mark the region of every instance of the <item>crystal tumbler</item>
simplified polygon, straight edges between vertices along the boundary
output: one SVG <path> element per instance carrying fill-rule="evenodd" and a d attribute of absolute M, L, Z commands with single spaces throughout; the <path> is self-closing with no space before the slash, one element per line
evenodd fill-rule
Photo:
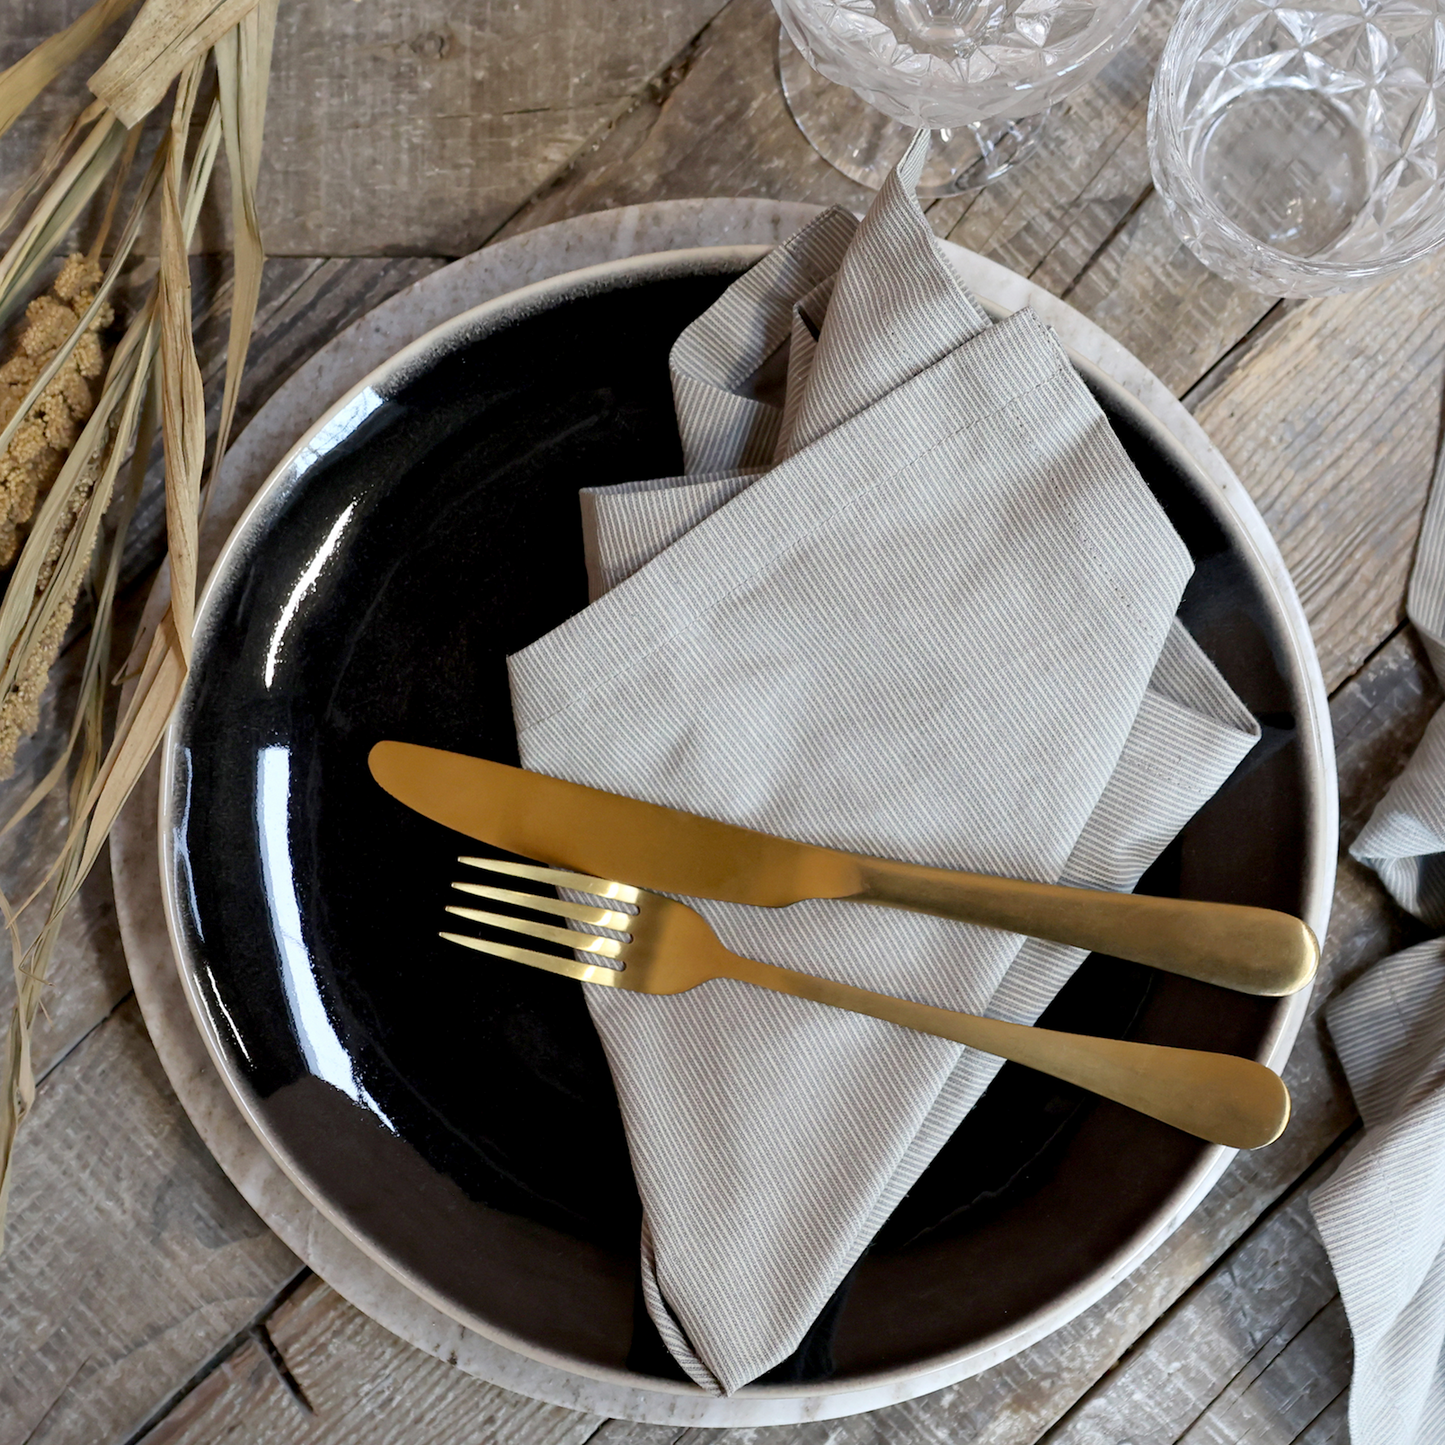
<path fill-rule="evenodd" d="M 784 93 L 799 127 L 816 149 L 838 169 L 867 185 L 878 187 L 918 127 L 937 132 L 919 194 L 944 195 L 977 188 L 1015 163 L 1036 145 L 1046 110 L 1094 76 L 1125 41 L 1142 13 L 1146 0 L 772 0 L 785 28 L 779 58 Z"/>
<path fill-rule="evenodd" d="M 1150 99 L 1149 136 L 1152 175 L 1181 237 L 1208 267 L 1252 289 L 1274 295 L 1317 296 L 1371 284 L 1428 254 L 1445 240 L 1445 197 L 1440 106 L 1445 78 L 1445 10 L 1423 0 L 1317 0 L 1293 8 L 1260 0 L 1187 0 L 1166 45 Z"/>

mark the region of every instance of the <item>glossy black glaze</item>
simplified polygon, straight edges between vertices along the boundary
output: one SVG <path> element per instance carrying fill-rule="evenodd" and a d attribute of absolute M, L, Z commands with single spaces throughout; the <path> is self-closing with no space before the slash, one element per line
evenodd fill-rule
<path fill-rule="evenodd" d="M 435 938 L 458 854 L 476 846 L 408 811 L 371 783 L 365 755 L 384 736 L 516 762 L 504 659 L 585 604 L 577 486 L 669 474 L 681 467 L 665 361 L 672 339 L 731 279 L 711 273 L 631 282 L 550 307 L 423 362 L 346 438 L 252 520 L 210 606 L 175 747 L 173 889 L 198 992 L 266 1130 L 334 1210 L 448 1309 L 579 1363 L 680 1380 L 635 1298 L 639 1208 L 608 1070 L 576 984 L 463 952 Z M 1100 1267 L 1169 1199 L 1204 1147 L 1167 1127 L 1010 1065 L 899 1208 L 798 1354 L 768 1377 L 777 1382 L 856 1377 L 956 1350 L 1042 1307 Z M 1266 726 L 1266 739 L 1145 880 L 1148 890 L 1301 909 L 1306 795 L 1280 627 L 1214 514 L 1126 408 L 1110 418 L 1197 558 L 1184 619 Z M 1281 1006 L 1093 957 L 1044 1016 L 1052 1026 L 1255 1054 Z"/>

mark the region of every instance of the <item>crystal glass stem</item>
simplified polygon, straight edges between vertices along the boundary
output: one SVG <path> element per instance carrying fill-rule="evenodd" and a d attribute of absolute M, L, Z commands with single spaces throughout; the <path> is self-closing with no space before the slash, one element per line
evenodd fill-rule
<path fill-rule="evenodd" d="M 846 87 L 833 83 L 811 67 L 783 29 L 780 33 L 778 51 L 780 80 L 786 103 L 802 134 L 822 157 L 844 174 L 863 185 L 877 190 L 895 165 L 916 130 L 888 117 Z M 999 119 L 935 131 L 929 158 L 917 193 L 922 197 L 941 197 L 974 191 L 998 178 L 1034 151 L 1044 130 L 1050 110 L 1019 119 Z"/>

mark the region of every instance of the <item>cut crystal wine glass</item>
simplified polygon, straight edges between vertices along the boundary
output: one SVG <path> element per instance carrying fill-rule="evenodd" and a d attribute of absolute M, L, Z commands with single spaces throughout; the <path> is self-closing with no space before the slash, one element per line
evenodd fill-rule
<path fill-rule="evenodd" d="M 1001 174 L 1036 147 L 1048 108 L 1093 77 L 1131 34 L 1147 0 L 772 0 L 785 28 L 778 59 L 786 101 L 805 136 L 835 167 L 866 185 L 879 186 L 918 127 L 937 132 L 919 194 L 944 195 L 975 189 Z"/>

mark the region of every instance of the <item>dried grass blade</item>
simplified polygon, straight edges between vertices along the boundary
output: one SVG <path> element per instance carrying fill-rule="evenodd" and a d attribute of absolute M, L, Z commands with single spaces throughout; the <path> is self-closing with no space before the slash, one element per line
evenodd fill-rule
<path fill-rule="evenodd" d="M 126 130 L 112 118 L 102 118 L 83 142 L 41 199 L 0 263 L 0 326 L 26 299 L 37 274 L 62 243 L 78 215 L 104 181 L 125 146 Z"/>
<path fill-rule="evenodd" d="M 258 306 L 265 256 L 256 203 L 269 74 L 279 0 L 263 0 L 234 30 L 219 38 L 215 50 L 220 108 L 229 166 L 233 219 L 234 278 L 224 388 L 210 476 L 213 483 L 227 447 L 239 397 L 240 383 Z"/>
<path fill-rule="evenodd" d="M 175 556 L 170 558 L 171 604 L 149 642 L 139 677 L 95 784 L 84 805 L 91 821 L 78 876 L 83 879 L 97 856 L 116 817 L 149 762 L 165 730 L 186 678 L 189 653 L 189 629 L 183 637 L 176 611 Z M 209 178 L 209 162 L 216 154 L 216 140 L 207 145 L 206 135 L 214 137 L 219 120 L 215 109 L 192 168 L 185 218 L 193 228 L 197 204 Z M 167 385 L 162 361 L 159 387 L 163 427 Z M 170 480 L 168 461 L 167 494 L 169 514 Z M 195 510 L 189 514 L 194 538 Z"/>
<path fill-rule="evenodd" d="M 99 226 L 85 254 L 92 263 L 98 263 L 108 241 L 121 200 L 132 170 L 142 136 L 142 127 L 138 126 L 129 130 L 119 163 L 111 184 L 111 191 Z"/>
<path fill-rule="evenodd" d="M 64 134 L 54 143 L 37 168 L 14 189 L 0 210 L 0 235 L 6 230 L 27 200 L 51 179 L 83 131 L 90 127 L 104 115 L 107 109 L 102 101 L 92 101 L 71 123 Z"/>
<path fill-rule="evenodd" d="M 81 861 L 82 877 L 93 864 L 123 804 L 144 771 L 164 733 L 184 684 L 187 672 L 168 620 L 156 630 L 129 708 L 85 806 L 90 814 L 89 831 Z"/>
<path fill-rule="evenodd" d="M 161 100 L 173 79 L 191 62 L 211 48 L 222 35 L 240 22 L 259 0 L 146 0 L 123 40 L 89 80 L 90 90 L 128 125 L 134 125 Z"/>
<path fill-rule="evenodd" d="M 107 27 L 134 5 L 135 0 L 99 0 L 67 27 L 44 40 L 14 65 L 0 74 L 0 135 L 4 134 L 45 87 L 97 40 Z"/>
<path fill-rule="evenodd" d="M 200 62 L 188 66 L 181 79 L 172 120 L 171 140 L 161 191 L 161 246 L 158 313 L 160 345 L 162 428 L 164 446 L 167 532 L 171 574 L 171 607 L 184 662 L 189 663 L 197 564 L 197 519 L 205 444 L 203 380 L 195 353 L 186 219 L 182 211 L 182 159 L 188 116 L 200 78 Z"/>
<path fill-rule="evenodd" d="M 220 152 L 222 134 L 219 101 L 213 105 L 193 158 L 186 184 L 185 199 L 182 211 L 188 249 L 194 234 L 207 191 L 215 162 Z"/>

